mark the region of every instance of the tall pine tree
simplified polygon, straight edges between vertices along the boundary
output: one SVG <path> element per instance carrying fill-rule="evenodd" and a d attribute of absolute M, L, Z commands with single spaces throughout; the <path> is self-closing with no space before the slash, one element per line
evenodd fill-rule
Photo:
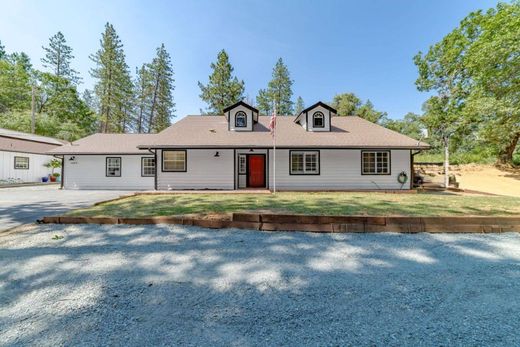
<path fill-rule="evenodd" d="M 124 132 L 126 126 L 132 105 L 128 104 L 132 101 L 132 83 L 128 66 L 125 61 L 125 55 L 123 49 L 123 45 L 111 23 L 107 23 L 100 42 L 101 48 L 94 54 L 89 57 L 96 65 L 91 71 L 91 76 L 97 80 L 94 89 L 99 107 L 98 111 L 100 118 L 100 132 Z"/>
<path fill-rule="evenodd" d="M 31 63 L 29 57 L 24 53 L 13 53 L 4 55 L 3 59 L 0 59 L 0 113 L 14 111 L 28 110 L 30 108 L 31 96 L 31 85 L 34 79 L 34 75 Z"/>
<path fill-rule="evenodd" d="M 2 44 L 1 40 L 0 43 L 0 61 L 2 58 L 3 60 L 6 54 L 5 49 L 5 48 Z"/>
<path fill-rule="evenodd" d="M 292 89 L 293 80 L 290 78 L 290 74 L 288 69 L 281 58 L 279 58 L 273 70 L 272 78 L 268 85 L 267 89 L 260 90 L 257 99 L 258 108 L 263 113 L 268 114 L 272 111 L 272 107 L 275 106 L 278 115 L 291 115 L 293 112 L 293 103 L 291 99 L 293 94 Z"/>
<path fill-rule="evenodd" d="M 221 50 L 218 54 L 216 63 L 211 63 L 212 73 L 209 77 L 209 81 L 207 85 L 203 85 L 200 81 L 198 84 L 201 90 L 200 98 L 208 104 L 208 109 L 209 113 L 218 114 L 223 114 L 223 109 L 243 99 L 244 97 L 244 81 L 239 81 L 237 77 L 232 77 L 233 68 L 229 61 L 229 57 L 225 50 Z"/>
<path fill-rule="evenodd" d="M 80 80 L 77 72 L 71 68 L 70 63 L 74 57 L 72 54 L 72 48 L 66 44 L 66 41 L 64 36 L 60 31 L 49 39 L 49 47 L 42 47 L 46 53 L 44 58 L 41 59 L 43 66 L 51 70 L 52 73 L 56 76 L 67 80 L 76 85 Z"/>
<path fill-rule="evenodd" d="M 303 98 L 300 96 L 298 96 L 295 107 L 295 115 L 299 115 L 305 108 L 305 106 Z"/>
<path fill-rule="evenodd" d="M 136 102 L 135 113 L 136 111 L 135 121 L 136 119 L 135 130 L 136 132 L 141 133 L 149 132 L 148 122 L 149 116 L 148 118 L 150 107 L 150 102 L 153 91 L 152 77 L 149 68 L 148 64 L 143 64 L 136 72 L 136 81 L 134 85 L 135 89 Z"/>
<path fill-rule="evenodd" d="M 163 43 L 156 51 L 156 56 L 150 65 L 149 69 L 151 78 L 151 82 L 153 86 L 148 124 L 148 132 L 158 132 L 168 127 L 171 123 L 171 119 L 174 115 L 173 114 L 175 105 L 172 93 L 174 89 L 174 85 L 173 70 L 171 62 L 171 58 Z"/>

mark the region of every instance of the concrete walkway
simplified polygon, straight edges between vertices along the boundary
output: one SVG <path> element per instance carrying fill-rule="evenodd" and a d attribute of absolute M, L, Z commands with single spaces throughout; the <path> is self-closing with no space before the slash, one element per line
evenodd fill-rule
<path fill-rule="evenodd" d="M 0 190 L 0 232 L 16 227 L 22 224 L 35 222 L 36 220 L 46 216 L 63 213 L 73 209 L 87 207 L 97 202 L 116 198 L 122 195 L 134 193 L 130 191 L 104 191 L 84 190 L 80 191 L 74 190 L 60 190 L 59 186 L 53 185 L 51 186 L 38 186 L 11 188 L 5 188 Z"/>

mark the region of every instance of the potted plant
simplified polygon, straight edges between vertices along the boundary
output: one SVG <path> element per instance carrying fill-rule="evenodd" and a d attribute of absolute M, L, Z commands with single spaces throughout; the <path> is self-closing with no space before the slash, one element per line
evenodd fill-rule
<path fill-rule="evenodd" d="M 58 177 L 61 175 L 59 173 L 55 173 L 54 170 L 58 168 L 61 168 L 62 164 L 61 160 L 57 159 L 53 159 L 48 162 L 49 163 L 44 164 L 45 167 L 50 168 L 51 168 L 51 173 L 49 176 L 50 183 L 51 182 L 56 182 Z M 43 180 L 43 177 L 42 180 L 43 182 L 47 182 L 47 180 Z"/>
<path fill-rule="evenodd" d="M 49 178 L 46 176 L 42 177 L 41 179 L 43 183 L 47 183 Z"/>
<path fill-rule="evenodd" d="M 56 182 L 61 182 L 60 173 L 54 173 L 51 175 L 55 178 Z"/>

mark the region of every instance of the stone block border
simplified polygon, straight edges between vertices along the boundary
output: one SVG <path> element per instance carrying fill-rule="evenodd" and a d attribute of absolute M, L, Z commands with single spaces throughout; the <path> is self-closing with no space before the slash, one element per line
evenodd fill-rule
<path fill-rule="evenodd" d="M 215 229 L 230 228 L 248 229 L 270 231 L 299 231 L 323 233 L 359 233 L 384 232 L 417 233 L 421 232 L 434 233 L 485 233 L 520 232 L 520 217 L 429 217 L 369 216 L 333 216 L 249 213 L 234 213 L 230 215 L 228 214 L 206 216 L 198 215 L 163 216 L 134 218 L 53 216 L 43 218 L 43 223 L 69 224 L 126 224 L 135 225 L 158 224 L 173 224 L 197 226 Z"/>

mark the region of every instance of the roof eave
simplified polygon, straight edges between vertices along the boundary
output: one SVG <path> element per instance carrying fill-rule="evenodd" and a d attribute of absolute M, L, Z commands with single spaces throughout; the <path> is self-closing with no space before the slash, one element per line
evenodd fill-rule
<path fill-rule="evenodd" d="M 295 148 L 338 149 L 411 149 L 409 150 L 420 149 L 422 150 L 431 148 L 431 146 L 417 145 L 418 146 L 374 145 L 354 145 L 350 146 L 334 145 L 307 145 L 304 144 L 300 145 L 281 145 L 277 146 L 278 149 Z M 205 149 L 218 148 L 222 149 L 245 148 L 272 148 L 272 145 L 253 144 L 249 145 L 234 145 L 230 144 L 218 145 L 186 145 L 179 144 L 175 145 L 144 145 L 136 147 L 143 150 L 150 149 L 166 149 L 170 148 L 189 149 Z"/>

